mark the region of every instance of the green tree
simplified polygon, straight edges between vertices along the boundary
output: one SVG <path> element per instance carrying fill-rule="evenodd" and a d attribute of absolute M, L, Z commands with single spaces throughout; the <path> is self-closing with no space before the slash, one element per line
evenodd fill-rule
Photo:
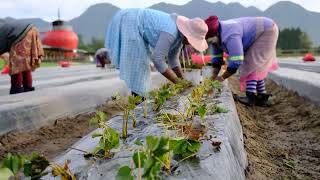
<path fill-rule="evenodd" d="M 91 43 L 89 44 L 84 43 L 83 38 L 83 36 L 82 35 L 78 35 L 79 41 L 78 48 L 89 52 L 91 53 L 95 53 L 96 51 L 97 50 L 104 47 L 104 41 L 103 39 L 99 39 L 94 37 L 91 39 Z"/>
<path fill-rule="evenodd" d="M 91 48 L 95 51 L 99 49 L 104 47 L 104 40 L 102 39 L 100 39 L 93 37 L 92 36 L 92 40 L 90 46 L 91 44 Z"/>
<path fill-rule="evenodd" d="M 312 43 L 307 33 L 306 32 L 302 32 L 302 34 L 300 36 L 301 48 L 304 49 L 310 49 L 312 47 Z"/>
<path fill-rule="evenodd" d="M 307 33 L 300 30 L 302 29 L 298 28 L 286 28 L 281 31 L 280 32 L 277 47 L 281 49 L 308 49 L 312 47 L 312 43 Z"/>

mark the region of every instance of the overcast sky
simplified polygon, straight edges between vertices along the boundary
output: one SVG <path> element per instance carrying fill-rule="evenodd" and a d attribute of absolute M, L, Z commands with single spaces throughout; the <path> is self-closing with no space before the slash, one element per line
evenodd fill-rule
<path fill-rule="evenodd" d="M 39 17 L 49 21 L 53 20 L 57 18 L 57 10 L 59 6 L 61 9 L 61 13 L 62 19 L 67 20 L 71 19 L 78 16 L 83 12 L 90 6 L 97 3 L 107 2 L 115 5 L 121 8 L 141 7 L 141 8 L 150 6 L 155 3 L 164 2 L 177 4 L 181 5 L 186 3 L 191 0 L 0 0 L 0 18 L 8 17 L 21 18 Z M 264 10 L 279 0 L 240 0 L 236 1 L 232 0 L 219 0 L 225 3 L 234 2 L 239 2 L 245 6 L 249 6 L 253 5 L 262 10 Z M 320 12 L 320 4 L 319 0 L 290 0 L 301 5 L 308 10 Z M 212 2 L 217 2 L 217 0 L 206 0 Z"/>

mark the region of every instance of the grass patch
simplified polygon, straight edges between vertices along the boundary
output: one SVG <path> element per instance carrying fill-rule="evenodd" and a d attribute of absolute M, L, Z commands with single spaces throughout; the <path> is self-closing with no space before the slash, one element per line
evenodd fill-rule
<path fill-rule="evenodd" d="M 40 68 L 41 67 L 57 67 L 58 65 L 58 63 L 56 62 L 41 62 Z"/>
<path fill-rule="evenodd" d="M 4 60 L 0 58 L 0 70 L 2 70 L 3 69 L 5 65 L 5 61 Z"/>

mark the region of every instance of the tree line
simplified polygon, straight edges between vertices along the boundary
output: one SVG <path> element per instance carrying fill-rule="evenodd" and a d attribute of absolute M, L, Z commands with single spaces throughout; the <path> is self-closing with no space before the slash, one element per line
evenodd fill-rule
<path fill-rule="evenodd" d="M 279 49 L 287 50 L 296 49 L 311 49 L 312 47 L 312 42 L 310 39 L 310 38 L 306 32 L 301 31 L 301 29 L 299 28 L 286 28 L 280 31 L 278 40 L 277 47 Z"/>

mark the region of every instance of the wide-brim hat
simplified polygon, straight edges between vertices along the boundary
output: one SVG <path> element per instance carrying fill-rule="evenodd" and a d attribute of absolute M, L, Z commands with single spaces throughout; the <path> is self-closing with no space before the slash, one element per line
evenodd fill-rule
<path fill-rule="evenodd" d="M 208 30 L 208 28 L 205 22 L 200 18 L 196 18 L 190 19 L 186 17 L 182 16 L 177 16 L 176 23 L 179 30 L 187 39 L 190 44 L 197 50 L 201 52 L 205 51 L 208 47 L 208 45 L 205 38 Z"/>

